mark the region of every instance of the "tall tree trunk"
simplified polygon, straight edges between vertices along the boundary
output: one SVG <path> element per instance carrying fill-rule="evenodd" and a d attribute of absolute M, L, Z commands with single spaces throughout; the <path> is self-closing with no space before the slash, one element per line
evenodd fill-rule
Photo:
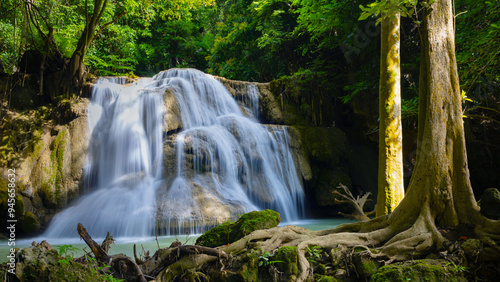
<path fill-rule="evenodd" d="M 66 77 L 63 81 L 62 88 L 62 93 L 64 97 L 68 97 L 72 94 L 84 84 L 87 74 L 85 69 L 84 60 L 88 50 L 95 38 L 95 33 L 97 26 L 101 19 L 106 8 L 107 0 L 94 0 L 94 9 L 91 15 L 86 14 L 86 25 L 79 39 L 75 50 L 71 58 L 67 68 Z M 87 0 L 85 3 L 85 7 L 87 7 Z"/>
<path fill-rule="evenodd" d="M 500 247 L 489 238 L 500 239 L 500 222 L 488 219 L 481 215 L 473 194 L 469 178 L 462 114 L 461 99 L 455 52 L 452 0 L 438 0 L 424 11 L 421 38 L 421 59 L 419 89 L 419 112 L 417 153 L 415 167 L 405 197 L 397 209 L 389 216 L 388 223 L 392 227 L 413 225 L 392 238 L 383 247 L 390 253 L 391 249 L 395 252 L 415 243 L 414 248 L 407 256 L 424 254 L 434 248 L 439 248 L 445 240 L 437 228 L 464 226 L 475 226 L 476 235 L 498 252 Z"/>
<path fill-rule="evenodd" d="M 381 24 L 381 54 L 380 71 L 379 94 L 379 157 L 378 180 L 378 189 L 376 215 L 379 216 L 390 213 L 395 209 L 404 197 L 403 166 L 402 139 L 401 112 L 400 62 L 400 15 L 384 15 Z"/>
<path fill-rule="evenodd" d="M 432 205 L 431 214 L 438 226 L 455 226 L 461 222 L 466 224 L 473 223 L 469 216 L 479 211 L 474 198 L 469 179 L 462 115 L 461 99 L 455 53 L 452 5 L 452 0 L 438 0 L 429 8 L 424 10 L 421 40 L 422 45 L 419 88 L 419 110 L 417 158 L 412 177 L 410 181 L 407 193 L 408 202 L 413 202 L 405 205 L 420 209 L 422 204 Z"/>

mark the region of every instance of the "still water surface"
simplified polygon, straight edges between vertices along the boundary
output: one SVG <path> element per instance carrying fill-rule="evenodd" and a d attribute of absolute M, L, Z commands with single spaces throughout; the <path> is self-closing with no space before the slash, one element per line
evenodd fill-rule
<path fill-rule="evenodd" d="M 184 244 L 194 244 L 196 240 L 201 234 L 194 234 L 190 235 L 162 236 L 157 238 L 153 237 L 144 237 L 140 238 L 134 237 L 125 237 L 115 238 L 116 242 L 110 246 L 109 255 L 122 253 L 133 258 L 133 245 L 136 244 L 137 250 L 137 255 L 140 256 L 148 251 L 151 256 L 158 250 L 158 246 L 161 248 L 169 247 L 172 242 L 178 240 Z M 53 239 L 47 238 L 32 238 L 16 240 L 16 248 L 25 248 L 31 246 L 32 241 L 39 243 L 45 240 L 56 249 L 62 245 L 71 245 L 79 250 L 68 253 L 74 257 L 78 257 L 84 254 L 83 250 L 90 252 L 90 250 L 83 240 L 76 238 L 57 238 Z M 353 221 L 343 218 L 335 218 L 331 219 L 309 219 L 283 224 L 279 226 L 290 225 L 295 225 L 307 228 L 315 231 L 333 228 L 341 224 L 348 223 Z M 1 240 L 0 251 L 0 262 L 6 262 L 10 247 L 7 240 Z M 100 243 L 104 238 L 95 237 L 94 240 Z"/>

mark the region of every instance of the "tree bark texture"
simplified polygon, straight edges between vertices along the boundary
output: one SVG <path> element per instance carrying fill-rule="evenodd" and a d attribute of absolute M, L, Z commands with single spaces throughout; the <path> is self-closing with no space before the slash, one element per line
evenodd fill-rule
<path fill-rule="evenodd" d="M 68 65 L 67 78 L 63 83 L 63 93 L 66 97 L 72 91 L 82 86 L 86 78 L 86 74 L 84 62 L 85 57 L 90 46 L 94 39 L 95 30 L 103 15 L 106 8 L 107 0 L 94 0 L 94 7 L 92 15 L 86 15 L 86 22 L 85 27 L 77 43 L 77 45 Z"/>
<path fill-rule="evenodd" d="M 381 24 L 381 54 L 380 71 L 379 94 L 379 157 L 378 180 L 378 189 L 376 215 L 379 216 L 391 213 L 398 205 L 404 197 L 403 164 L 402 141 L 401 108 L 400 65 L 400 15 L 397 14 L 392 16 L 386 15 Z"/>
<path fill-rule="evenodd" d="M 500 223 L 483 217 L 480 213 L 471 187 L 468 168 L 462 114 L 461 98 L 455 53 L 452 0 L 438 0 L 433 4 L 424 10 L 421 34 L 421 59 L 419 89 L 419 107 L 418 138 L 416 162 L 412 177 L 404 199 L 395 212 L 391 214 L 388 221 L 390 225 L 398 225 L 407 222 L 418 222 L 416 217 L 423 221 L 420 227 L 416 227 L 412 231 L 425 230 L 433 231 L 437 227 L 451 227 L 460 225 L 469 226 L 475 226 L 478 237 L 485 235 L 500 239 Z M 438 232 L 434 232 L 433 241 L 439 246 L 443 239 Z"/>

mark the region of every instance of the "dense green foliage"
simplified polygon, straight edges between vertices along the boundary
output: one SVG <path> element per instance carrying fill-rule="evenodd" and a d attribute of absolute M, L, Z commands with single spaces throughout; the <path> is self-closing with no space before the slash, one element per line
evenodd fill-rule
<path fill-rule="evenodd" d="M 152 75 L 161 70 L 177 67 L 192 67 L 226 78 L 253 81 L 269 81 L 280 78 L 293 83 L 295 90 L 283 89 L 284 98 L 294 100 L 300 112 L 309 117 L 312 124 L 329 125 L 333 117 L 323 118 L 321 105 L 353 101 L 358 96 L 372 101 L 377 99 L 378 80 L 379 28 L 376 23 L 385 8 L 402 10 L 405 17 L 402 22 L 401 44 L 403 115 L 408 118 L 416 113 L 419 58 L 419 10 L 425 1 L 414 6 L 418 1 L 324 0 L 319 1 L 309 0 L 181 0 L 167 1 L 131 0 L 123 1 L 109 0 L 97 30 L 97 35 L 84 60 L 93 75 L 114 75 L 123 74 Z M 28 50 L 34 50 L 53 58 L 59 52 L 67 58 L 71 57 L 85 24 L 85 14 L 93 9 L 94 1 L 68 1 L 44 0 L 33 2 L 21 0 L 7 0 L 1 2 L 0 27 L 0 70 L 8 73 L 23 70 L 21 57 Z M 497 92 L 499 83 L 500 29 L 500 2 L 496 0 L 481 2 L 466 0 L 455 1 L 457 56 L 462 87 L 474 103 L 488 106 L 487 97 Z M 50 42 L 51 29 L 54 40 Z M 376 120 L 376 113 L 369 118 Z"/>
<path fill-rule="evenodd" d="M 481 2 L 466 0 L 457 1 L 456 11 L 457 15 L 456 22 L 456 40 L 457 58 L 462 89 L 466 92 L 468 96 L 478 103 L 487 102 L 488 97 L 498 92 L 500 84 L 500 1 L 496 0 Z"/>

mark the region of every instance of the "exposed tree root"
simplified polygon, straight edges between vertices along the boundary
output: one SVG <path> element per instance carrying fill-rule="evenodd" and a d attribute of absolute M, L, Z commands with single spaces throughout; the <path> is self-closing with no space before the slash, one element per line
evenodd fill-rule
<path fill-rule="evenodd" d="M 147 272 L 148 275 L 154 277 L 161 273 L 164 269 L 169 268 L 166 272 L 175 276 L 179 274 L 179 270 L 183 270 L 187 269 L 196 268 L 206 263 L 219 259 L 227 260 L 231 258 L 231 257 L 221 250 L 207 247 L 190 245 L 183 245 L 173 248 L 166 249 L 164 255 L 155 255 L 155 259 L 152 264 L 147 268 L 152 269 Z"/>
<path fill-rule="evenodd" d="M 229 245 L 222 248 L 226 253 L 237 254 L 252 248 L 259 248 L 265 251 L 271 251 L 280 247 L 281 246 L 295 246 L 300 242 L 309 238 L 316 236 L 315 232 L 301 227 L 290 225 L 291 226 L 276 227 L 266 230 L 257 230 L 237 241 Z"/>

